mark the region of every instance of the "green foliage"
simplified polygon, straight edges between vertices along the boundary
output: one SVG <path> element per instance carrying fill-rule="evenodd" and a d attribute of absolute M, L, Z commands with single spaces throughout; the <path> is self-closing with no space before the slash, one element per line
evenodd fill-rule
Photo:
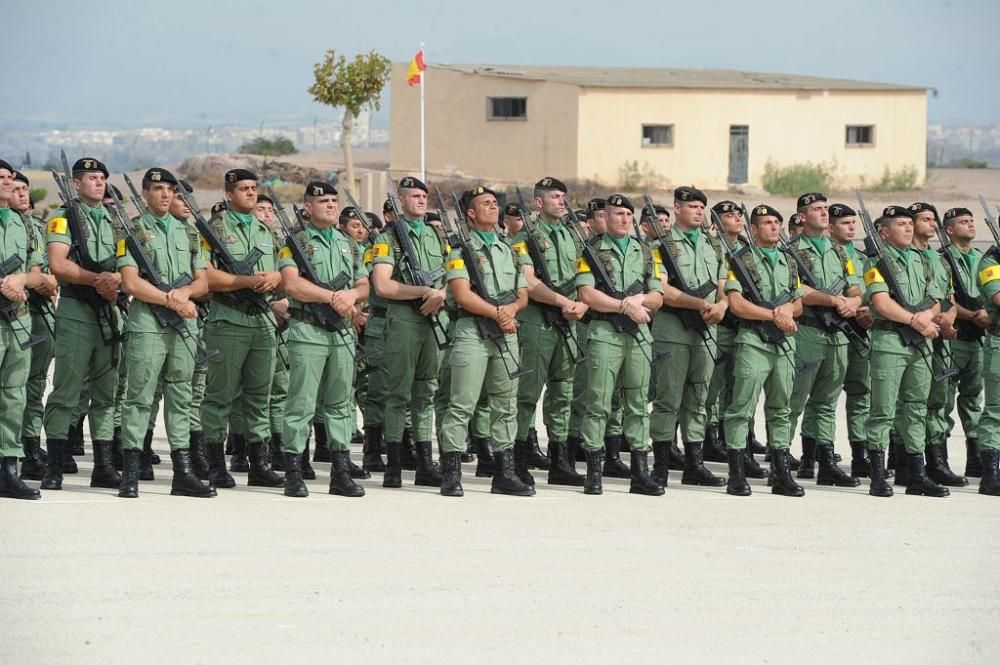
<path fill-rule="evenodd" d="M 640 168 L 638 160 L 631 160 L 624 163 L 618 170 L 621 189 L 625 191 L 635 191 L 654 187 L 659 179 L 659 175 L 656 172 L 648 163 L 644 162 Z"/>
<path fill-rule="evenodd" d="M 35 188 L 29 188 L 29 197 L 32 204 L 36 204 L 46 198 L 48 193 L 46 188 L 40 187 Z"/>
<path fill-rule="evenodd" d="M 959 160 L 955 165 L 961 168 L 972 169 L 983 169 L 988 168 L 988 162 L 985 160 L 979 160 L 966 157 Z"/>
<path fill-rule="evenodd" d="M 242 154 L 250 154 L 268 156 L 277 156 L 297 153 L 297 149 L 291 140 L 284 136 L 280 136 L 273 139 L 263 137 L 259 137 L 241 145 L 237 151 Z"/>
<path fill-rule="evenodd" d="M 834 173 L 834 166 L 824 163 L 812 163 L 812 162 L 793 164 L 783 167 L 769 159 L 765 165 L 762 182 L 764 189 L 772 195 L 790 196 L 795 197 L 804 192 L 817 191 L 823 192 L 832 189 L 835 180 Z"/>
<path fill-rule="evenodd" d="M 918 172 L 915 166 L 907 166 L 895 171 L 886 166 L 880 181 L 871 186 L 866 188 L 870 191 L 887 193 L 913 190 L 917 186 Z"/>
<path fill-rule="evenodd" d="M 331 49 L 326 52 L 323 62 L 314 64 L 314 82 L 308 89 L 314 100 L 322 104 L 336 108 L 342 107 L 353 116 L 357 116 L 365 105 L 376 111 L 380 109 L 380 94 L 388 79 L 391 67 L 390 60 L 373 50 L 366 54 L 359 54 L 349 63 L 343 55 L 338 55 Z"/>

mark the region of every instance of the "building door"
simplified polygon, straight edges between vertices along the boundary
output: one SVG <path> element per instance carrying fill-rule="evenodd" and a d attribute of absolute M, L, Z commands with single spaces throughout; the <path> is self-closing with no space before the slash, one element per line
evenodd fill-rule
<path fill-rule="evenodd" d="M 729 163 L 729 170 L 728 183 L 733 184 L 743 184 L 748 182 L 748 125 L 732 125 L 729 130 L 730 134 Z"/>

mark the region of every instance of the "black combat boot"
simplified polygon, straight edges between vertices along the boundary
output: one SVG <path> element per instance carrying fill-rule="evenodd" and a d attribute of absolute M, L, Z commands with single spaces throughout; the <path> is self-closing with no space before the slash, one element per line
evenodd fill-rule
<path fill-rule="evenodd" d="M 430 441 L 420 441 L 415 444 L 417 460 L 417 465 L 414 485 L 421 486 L 440 487 L 442 478 L 439 468 L 434 463 L 432 453 L 432 446 Z"/>
<path fill-rule="evenodd" d="M 206 448 L 209 465 L 209 481 L 211 485 L 217 488 L 232 488 L 236 486 L 235 481 L 226 468 L 225 452 L 225 444 L 222 440 L 217 442 L 206 442 Z"/>
<path fill-rule="evenodd" d="M 403 470 L 417 470 L 419 461 L 413 438 L 412 430 L 409 428 L 405 428 L 402 436 L 401 445 L 401 464 Z"/>
<path fill-rule="evenodd" d="M 832 443 L 823 442 L 817 444 L 817 450 L 819 467 L 816 479 L 817 485 L 844 487 L 856 487 L 860 485 L 860 480 L 847 474 L 838 466 L 834 456 L 834 447 Z"/>
<path fill-rule="evenodd" d="M 113 466 L 116 471 L 121 471 L 123 467 L 122 450 L 122 430 L 121 426 L 118 426 L 113 429 L 112 446 L 112 460 Z"/>
<path fill-rule="evenodd" d="M 894 485 L 905 487 L 909 486 L 909 469 L 907 453 L 904 445 L 901 441 L 890 439 L 890 449 L 895 451 L 896 464 L 895 473 Z"/>
<path fill-rule="evenodd" d="M 527 441 L 515 441 L 513 450 L 514 460 L 514 470 L 516 475 L 521 482 L 534 490 L 535 483 L 534 479 L 529 470 L 530 466 L 529 462 L 531 451 L 531 444 Z"/>
<path fill-rule="evenodd" d="M 756 439 L 755 433 L 753 427 L 748 428 L 746 451 L 747 450 L 754 454 L 766 454 L 767 450 L 767 446 L 763 443 Z"/>
<path fill-rule="evenodd" d="M 365 496 L 365 491 L 363 487 L 355 483 L 351 476 L 349 464 L 349 451 L 331 451 L 332 462 L 331 467 L 331 476 L 328 493 L 330 494 L 354 498 Z"/>
<path fill-rule="evenodd" d="M 630 493 L 651 496 L 662 496 L 665 492 L 664 487 L 650 476 L 648 466 L 648 451 L 644 451 L 640 452 L 631 447 L 630 458 L 631 463 L 630 470 Z"/>
<path fill-rule="evenodd" d="M 678 439 L 675 437 L 670 443 L 668 461 L 668 468 L 671 470 L 679 470 L 683 471 L 685 467 L 685 457 L 678 444 Z"/>
<path fill-rule="evenodd" d="M 281 440 L 281 435 L 272 434 L 267 441 L 268 459 L 272 469 L 276 471 L 285 471 L 284 461 L 284 457 L 281 450 L 282 441 Z"/>
<path fill-rule="evenodd" d="M 576 462 L 581 461 L 579 456 L 583 454 L 583 449 L 582 442 L 579 436 L 575 436 L 569 435 L 565 443 L 567 456 L 567 462 L 575 471 L 576 467 Z M 552 439 L 550 435 L 549 454 L 550 459 L 554 464 L 554 459 L 552 456 Z"/>
<path fill-rule="evenodd" d="M 284 483 L 283 478 L 272 470 L 266 459 L 266 443 L 262 441 L 249 441 L 247 446 L 249 466 L 248 479 L 248 486 L 273 487 L 281 487 Z"/>
<path fill-rule="evenodd" d="M 303 480 L 316 480 L 317 475 L 310 462 L 310 448 L 311 442 L 309 438 L 307 438 L 303 454 L 301 455 L 300 464 Z M 280 445 L 283 445 L 283 440 Z"/>
<path fill-rule="evenodd" d="M 489 438 L 474 437 L 472 440 L 476 450 L 476 454 L 477 464 L 475 474 L 476 477 L 492 477 L 494 472 L 494 463 L 491 448 L 492 440 Z"/>
<path fill-rule="evenodd" d="M 981 471 L 981 477 L 979 487 L 979 493 L 992 496 L 1000 496 L 1000 450 L 985 448 L 981 448 L 979 452 Z"/>
<path fill-rule="evenodd" d="M 440 490 L 441 496 L 456 497 L 460 497 L 464 496 L 464 491 L 461 483 L 462 475 L 461 464 L 462 452 L 450 452 L 441 455 L 442 480 Z"/>
<path fill-rule="evenodd" d="M 149 443 L 148 447 L 149 451 L 151 464 L 155 466 L 161 464 L 160 456 L 152 448 L 152 442 L 154 434 L 153 429 L 148 429 L 144 439 L 144 451 L 146 448 L 146 441 L 150 442 Z"/>
<path fill-rule="evenodd" d="M 284 488 L 284 495 L 288 497 L 297 498 L 302 498 L 307 497 L 309 493 L 302 474 L 302 463 L 303 455 L 289 452 L 283 453 L 285 471 Z"/>
<path fill-rule="evenodd" d="M 81 415 L 78 420 L 71 424 L 67 438 L 70 444 L 71 448 L 70 454 L 74 456 L 85 456 L 83 429 L 85 415 Z"/>
<path fill-rule="evenodd" d="M 244 436 L 239 434 L 231 434 L 232 444 L 233 451 L 229 468 L 232 473 L 244 473 L 250 471 L 250 465 L 248 459 L 248 451 L 247 442 Z"/>
<path fill-rule="evenodd" d="M 463 463 L 470 463 L 475 461 L 476 448 L 470 433 L 467 439 L 465 451 L 461 453 L 460 458 Z"/>
<path fill-rule="evenodd" d="M 401 443 L 388 441 L 386 443 L 386 459 L 383 482 L 383 487 L 390 488 L 399 488 L 402 486 L 401 477 Z"/>
<path fill-rule="evenodd" d="M 802 441 L 803 453 L 800 460 L 800 465 L 796 475 L 800 479 L 813 479 L 815 475 L 816 447 L 816 440 L 808 437 L 802 437 Z"/>
<path fill-rule="evenodd" d="M 794 497 L 804 497 L 804 489 L 796 483 L 792 476 L 789 448 L 772 449 L 771 474 L 769 480 L 772 494 Z"/>
<path fill-rule="evenodd" d="M 380 453 L 380 445 L 384 431 L 381 425 L 364 426 L 365 436 L 363 447 L 363 461 L 362 468 L 367 471 L 372 473 L 385 471 L 385 466 Z"/>
<path fill-rule="evenodd" d="M 869 477 L 870 473 L 870 464 L 868 456 L 868 441 L 851 441 L 850 445 L 852 452 L 851 470 L 850 474 L 852 477 L 861 478 Z"/>
<path fill-rule="evenodd" d="M 123 466 L 119 488 L 118 496 L 122 498 L 138 498 L 139 473 L 141 450 L 137 449 L 123 449 Z"/>
<path fill-rule="evenodd" d="M 744 473 L 746 478 L 762 479 L 767 478 L 769 474 L 767 470 L 763 468 L 756 460 L 748 443 L 744 451 Z"/>
<path fill-rule="evenodd" d="M 40 453 L 40 437 L 22 437 L 22 446 L 24 450 L 24 460 L 21 466 L 21 479 L 40 480 L 44 477 L 45 465 L 42 461 Z"/>
<path fill-rule="evenodd" d="M 956 475 L 950 468 L 947 458 L 946 450 L 947 440 L 942 439 L 935 443 L 928 443 L 925 448 L 926 462 L 925 470 L 928 477 L 939 485 L 954 487 L 968 486 L 969 482 L 965 477 Z"/>
<path fill-rule="evenodd" d="M 121 482 L 121 476 L 114 468 L 112 460 L 112 442 L 105 440 L 94 440 L 92 443 L 94 463 L 89 487 L 98 488 L 118 488 Z"/>
<path fill-rule="evenodd" d="M 494 452 L 494 462 L 495 468 L 491 484 L 491 493 L 518 496 L 532 496 L 536 493 L 534 488 L 525 484 L 518 478 L 514 468 L 514 455 L 513 449 Z"/>
<path fill-rule="evenodd" d="M 363 443 L 364 439 L 364 433 L 356 428 L 355 432 L 352 435 L 350 443 L 353 444 L 358 444 Z"/>
<path fill-rule="evenodd" d="M 540 470 L 548 470 L 551 464 L 550 460 L 546 454 L 542 453 L 539 446 L 538 437 L 536 429 L 530 427 L 527 441 L 529 445 L 528 463 L 530 468 L 534 468 Z"/>
<path fill-rule="evenodd" d="M 332 453 L 329 447 L 328 436 L 324 423 L 320 422 L 315 422 L 312 426 L 315 439 L 315 449 L 312 461 L 319 462 L 332 462 Z"/>
<path fill-rule="evenodd" d="M 726 462 L 728 458 L 727 452 L 723 446 L 720 439 L 720 429 L 717 424 L 708 428 L 705 435 L 702 448 L 704 460 L 712 462 Z"/>
<path fill-rule="evenodd" d="M 605 446 L 605 458 L 603 470 L 603 476 L 611 478 L 631 478 L 631 472 L 630 467 L 621 461 L 620 454 L 621 447 L 624 441 L 624 437 L 620 435 L 614 436 L 606 436 L 604 440 Z"/>
<path fill-rule="evenodd" d="M 193 472 L 199 480 L 205 481 L 209 480 L 209 466 L 206 447 L 203 432 L 199 430 L 190 431 L 189 439 L 192 467 Z"/>
<path fill-rule="evenodd" d="M 668 441 L 654 441 L 652 444 L 653 458 L 654 462 L 651 477 L 663 487 L 667 487 L 668 476 L 670 449 L 672 442 Z"/>
<path fill-rule="evenodd" d="M 578 487 L 584 486 L 585 478 L 575 471 L 575 463 L 570 456 L 567 442 L 554 441 L 550 440 L 548 448 L 551 459 L 551 464 L 548 474 L 547 483 L 551 485 L 558 485 Z"/>
<path fill-rule="evenodd" d="M 748 454 L 745 450 L 730 449 L 727 451 L 729 472 L 726 487 L 727 494 L 738 496 L 748 496 L 752 493 L 751 488 L 746 479 L 745 470 L 745 465 Z"/>
<path fill-rule="evenodd" d="M 48 457 L 46 466 L 40 486 L 41 490 L 61 490 L 63 479 L 63 466 L 64 456 L 68 456 L 69 445 L 67 439 L 47 439 Z"/>
<path fill-rule="evenodd" d="M 726 480 L 716 476 L 704 466 L 702 454 L 702 443 L 684 443 L 685 463 L 681 483 L 687 485 L 694 485 L 719 487 L 726 484 Z"/>
<path fill-rule="evenodd" d="M 172 450 L 170 454 L 172 462 L 173 474 L 170 492 L 172 496 L 183 496 L 199 498 L 215 497 L 217 493 L 213 487 L 203 484 L 193 472 L 191 455 L 189 449 Z"/>
<path fill-rule="evenodd" d="M 908 495 L 918 495 L 934 497 L 946 497 L 950 495 L 950 491 L 945 487 L 938 485 L 926 475 L 924 457 L 922 453 L 907 454 L 906 458 L 908 470 L 908 483 L 904 492 Z"/>
<path fill-rule="evenodd" d="M 67 445 L 63 452 L 62 473 L 65 475 L 78 474 L 78 465 L 72 453 L 72 446 L 67 438 Z"/>
<path fill-rule="evenodd" d="M 980 477 L 984 471 L 981 463 L 982 458 L 979 452 L 979 442 L 978 438 L 966 438 L 967 458 L 965 472 L 964 476 L 971 477 Z"/>
<path fill-rule="evenodd" d="M 31 500 L 39 499 L 41 495 L 39 490 L 31 487 L 24 483 L 19 476 L 18 469 L 18 458 L 14 456 L 7 456 L 0 458 L 0 497 Z"/>
<path fill-rule="evenodd" d="M 889 439 L 889 444 L 887 458 L 887 469 L 894 472 L 898 468 L 906 470 L 905 456 L 898 458 L 902 461 L 897 462 L 897 454 L 901 452 L 905 455 L 905 451 L 901 451 L 899 447 L 901 443 L 895 431 L 890 428 Z M 894 477 L 891 473 L 886 477 Z"/>
<path fill-rule="evenodd" d="M 153 430 L 147 430 L 144 440 L 140 458 L 139 479 L 142 481 L 150 481 L 154 480 L 153 459 L 152 440 L 153 434 Z"/>
<path fill-rule="evenodd" d="M 887 480 L 885 465 L 885 460 L 886 454 L 884 450 L 869 447 L 868 454 L 870 477 L 869 495 L 879 497 L 891 497 L 894 493 L 892 486 Z"/>
<path fill-rule="evenodd" d="M 584 484 L 584 493 L 591 495 L 599 495 L 603 493 L 602 478 L 602 463 L 605 451 L 601 450 L 592 451 L 585 448 L 586 458 L 586 476 Z"/>

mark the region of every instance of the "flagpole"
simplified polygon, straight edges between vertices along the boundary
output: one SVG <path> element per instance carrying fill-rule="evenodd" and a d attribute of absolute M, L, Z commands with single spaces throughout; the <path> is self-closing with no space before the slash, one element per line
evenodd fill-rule
<path fill-rule="evenodd" d="M 426 69 L 421 73 L 420 82 L 420 160 L 421 180 L 426 182 L 426 163 L 425 140 L 425 90 Z M 420 47 L 420 51 L 422 54 L 425 45 L 421 42 Z"/>

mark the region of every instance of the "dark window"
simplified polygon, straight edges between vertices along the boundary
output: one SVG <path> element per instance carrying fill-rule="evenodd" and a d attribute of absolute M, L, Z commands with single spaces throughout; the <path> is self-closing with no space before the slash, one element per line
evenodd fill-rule
<path fill-rule="evenodd" d="M 850 125 L 846 127 L 846 145 L 874 145 L 874 133 L 875 127 L 872 125 Z"/>
<path fill-rule="evenodd" d="M 497 120 L 526 119 L 527 114 L 526 109 L 526 98 L 520 97 L 490 97 L 488 100 L 488 120 Z"/>
<path fill-rule="evenodd" d="M 642 130 L 642 146 L 673 146 L 673 125 L 643 125 Z"/>

